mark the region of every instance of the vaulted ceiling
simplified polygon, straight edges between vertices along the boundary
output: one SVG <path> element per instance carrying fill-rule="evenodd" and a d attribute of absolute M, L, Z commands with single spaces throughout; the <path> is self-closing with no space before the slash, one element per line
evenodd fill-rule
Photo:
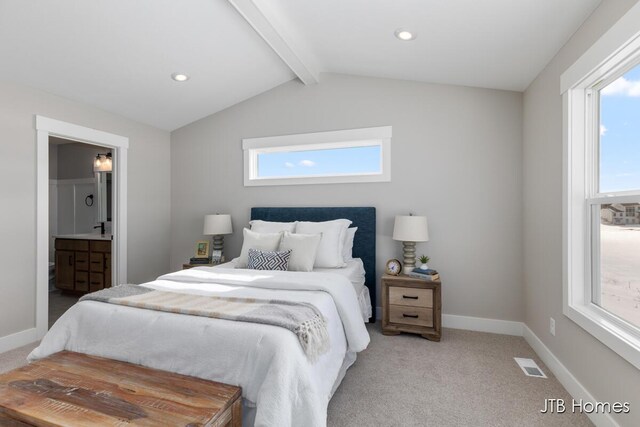
<path fill-rule="evenodd" d="M 0 79 L 23 84 L 86 103 L 159 128 L 172 130 L 232 105 L 297 77 L 306 84 L 321 84 L 321 72 L 332 72 L 521 91 L 529 84 L 600 2 L 596 0 L 189 0 L 182 1 L 167 0 L 0 0 Z M 404 28 L 417 35 L 416 39 L 405 43 L 394 37 L 394 30 Z M 191 79 L 180 84 L 169 77 L 176 72 L 187 74 Z"/>

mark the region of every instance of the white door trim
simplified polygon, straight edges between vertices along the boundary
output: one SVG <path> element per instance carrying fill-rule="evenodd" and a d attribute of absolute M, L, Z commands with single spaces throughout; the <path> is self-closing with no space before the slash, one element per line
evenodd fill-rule
<path fill-rule="evenodd" d="M 61 121 L 37 115 L 35 115 L 35 125 L 37 132 L 37 143 L 36 168 L 37 172 L 36 221 L 36 327 L 38 340 L 42 338 L 48 330 L 48 294 L 49 218 L 49 136 L 56 136 L 89 144 L 107 147 L 113 150 L 115 160 L 113 174 L 114 184 L 113 193 L 115 217 L 113 223 L 113 283 L 127 283 L 127 154 L 129 143 L 129 138 L 125 137 Z"/>

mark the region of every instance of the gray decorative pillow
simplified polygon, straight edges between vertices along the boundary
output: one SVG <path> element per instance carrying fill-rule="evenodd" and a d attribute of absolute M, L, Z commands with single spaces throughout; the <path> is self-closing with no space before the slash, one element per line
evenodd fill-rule
<path fill-rule="evenodd" d="M 304 271 L 308 272 L 312 271 L 315 261 L 318 248 L 322 235 L 320 234 L 293 234 L 285 231 L 278 250 L 280 251 L 291 250 L 291 257 L 289 261 L 289 271 Z"/>
<path fill-rule="evenodd" d="M 261 270 L 268 270 L 287 271 L 292 250 L 280 251 L 265 251 L 253 249 L 249 249 L 248 260 L 248 269 Z"/>

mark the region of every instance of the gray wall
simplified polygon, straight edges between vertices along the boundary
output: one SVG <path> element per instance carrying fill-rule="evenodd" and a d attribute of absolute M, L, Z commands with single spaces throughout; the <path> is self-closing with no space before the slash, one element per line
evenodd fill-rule
<path fill-rule="evenodd" d="M 130 141 L 129 157 L 128 204 L 129 234 L 128 252 L 129 280 L 134 283 L 149 280 L 169 270 L 170 180 L 170 146 L 168 133 L 120 117 L 95 108 L 29 88 L 0 82 L 0 158 L 3 162 L 0 172 L 0 234 L 4 244 L 0 246 L 0 269 L 4 276 L 0 283 L 0 338 L 35 327 L 35 276 L 36 136 L 34 115 L 37 114 L 129 137 Z"/>
<path fill-rule="evenodd" d="M 227 253 L 236 256 L 241 248 L 242 227 L 248 223 L 251 206 L 375 206 L 378 210 L 378 265 L 380 274 L 387 259 L 401 257 L 401 243 L 391 240 L 394 215 L 412 213 L 428 216 L 430 241 L 419 245 L 417 250 L 433 258 L 429 265 L 439 270 L 443 278 L 443 309 L 445 313 L 498 319 L 523 320 L 522 255 L 521 137 L 522 133 L 522 93 L 332 74 L 323 74 L 321 84 L 308 86 L 292 81 L 171 133 L 172 221 L 171 267 L 175 270 L 193 254 L 195 240 L 202 239 L 203 216 L 216 212 L 232 214 L 235 233 L 225 239 Z M 392 125 L 392 183 L 260 187 L 244 187 L 241 139 L 246 138 L 377 126 Z"/>
<path fill-rule="evenodd" d="M 57 179 L 75 179 L 94 178 L 93 163 L 98 153 L 105 154 L 110 149 L 92 145 L 73 142 L 75 143 L 64 144 L 58 145 Z"/>
<path fill-rule="evenodd" d="M 524 96 L 524 253 L 526 324 L 594 396 L 597 400 L 612 401 L 631 401 L 631 408 L 640 408 L 640 372 L 562 314 L 562 102 L 560 94 L 560 75 L 637 1 L 627 0 L 605 0 L 530 86 Z M 640 410 L 632 409 L 629 415 L 613 415 L 622 426 L 640 426 Z M 549 316 L 556 319 L 556 337 L 549 334 Z"/>

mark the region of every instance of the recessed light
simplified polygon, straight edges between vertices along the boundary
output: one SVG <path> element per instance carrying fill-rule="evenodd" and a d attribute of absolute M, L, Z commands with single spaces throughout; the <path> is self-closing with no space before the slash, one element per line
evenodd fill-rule
<path fill-rule="evenodd" d="M 403 41 L 409 41 L 414 40 L 417 36 L 416 34 L 404 29 L 397 29 L 394 33 L 395 36 L 399 39 Z"/>
<path fill-rule="evenodd" d="M 172 79 L 179 82 L 183 82 L 188 80 L 189 78 L 189 76 L 185 74 L 179 73 L 173 73 L 171 76 Z"/>

